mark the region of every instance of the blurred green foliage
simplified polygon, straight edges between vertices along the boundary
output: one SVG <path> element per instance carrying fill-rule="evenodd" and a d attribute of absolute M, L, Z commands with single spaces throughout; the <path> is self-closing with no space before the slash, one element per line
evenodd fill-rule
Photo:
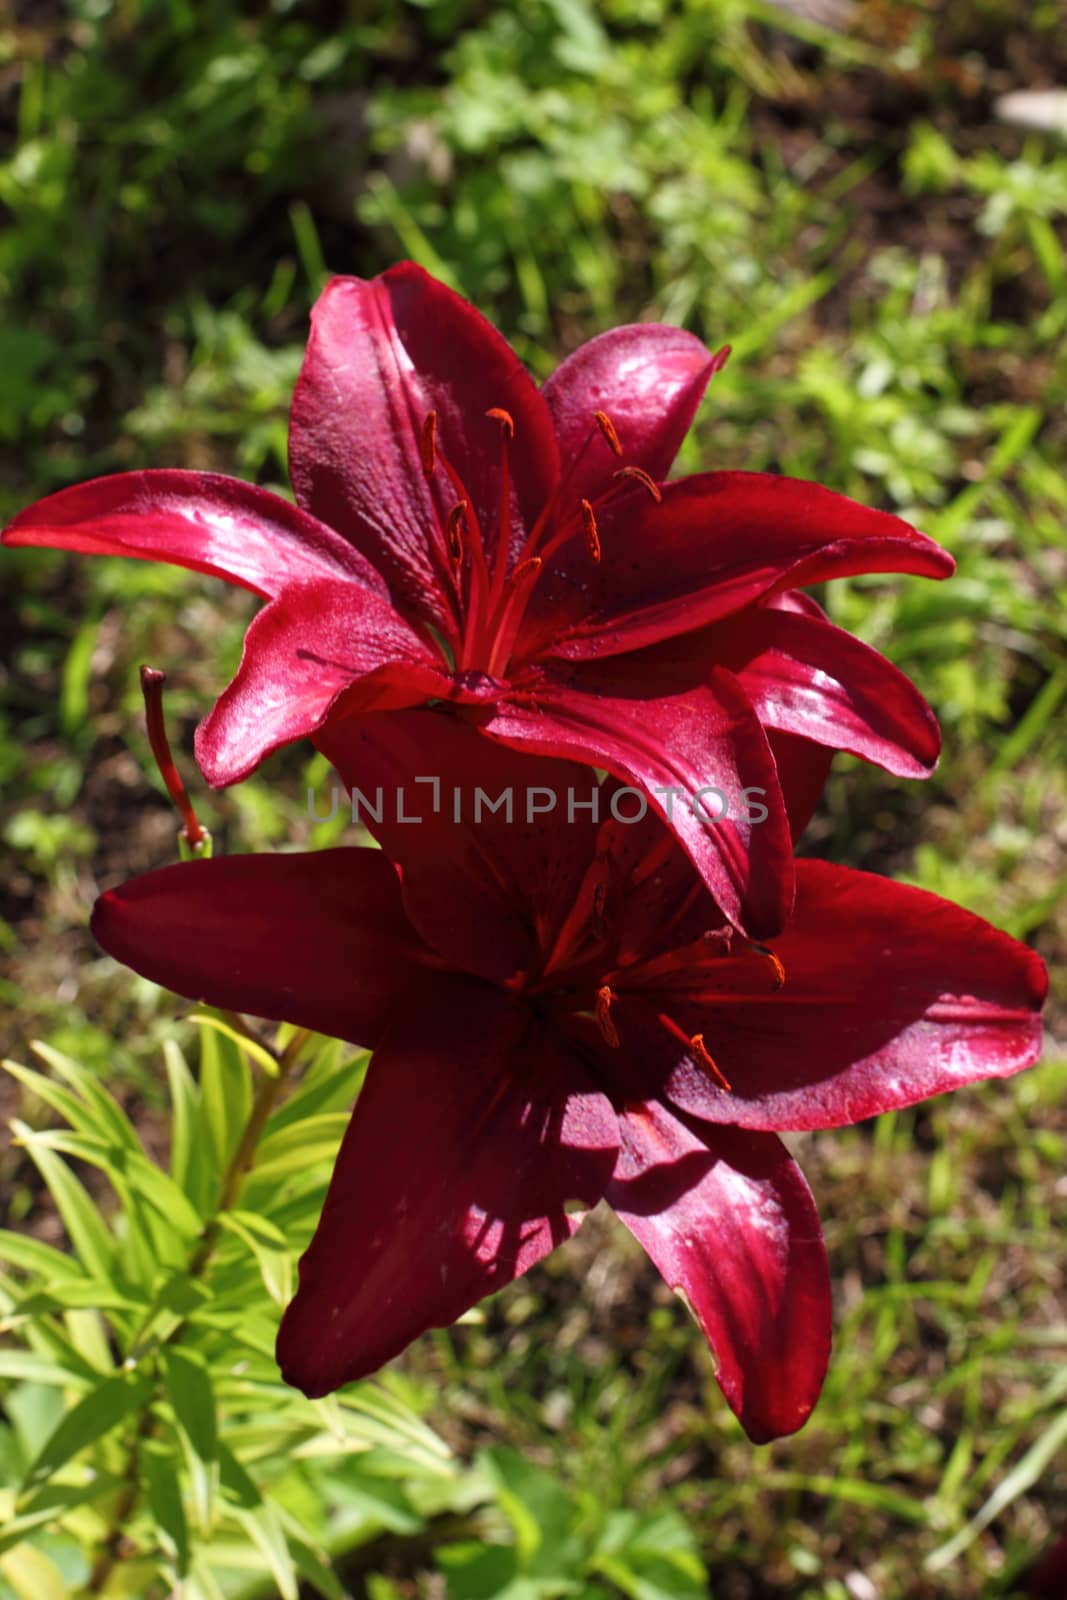
<path fill-rule="evenodd" d="M 322 1407 L 282 1385 L 272 1353 L 278 1310 L 292 1294 L 294 1254 L 314 1226 L 362 1060 L 346 1060 L 339 1041 L 322 1041 L 310 1052 L 299 1090 L 278 1108 L 279 1064 L 255 1075 L 251 1051 L 219 1025 L 204 1028 L 197 1081 L 173 1040 L 164 1048 L 173 1128 L 167 1168 L 150 1160 L 135 1128 L 90 1070 L 47 1046 L 37 1050 L 48 1073 L 8 1063 L 33 1105 L 59 1114 L 60 1128 L 12 1124 L 60 1215 L 71 1248 L 68 1254 L 24 1233 L 0 1231 L 0 1315 L 7 1340 L 0 1356 L 7 1422 L 0 1427 L 0 1592 L 6 1597 L 102 1593 L 136 1596 L 179 1590 L 191 1600 L 262 1593 L 265 1579 L 286 1600 L 295 1600 L 300 1579 L 329 1600 L 341 1595 L 329 1556 L 390 1528 L 419 1530 L 426 1516 L 453 1506 L 461 1478 L 444 1445 L 415 1415 L 400 1384 L 363 1386 Z M 107 1179 L 116 1203 L 105 1207 L 72 1168 L 74 1160 Z M 265 1111 L 253 1173 L 242 1175 L 254 1152 L 245 1141 L 253 1105 Z"/>
<path fill-rule="evenodd" d="M 795 473 L 916 518 L 958 558 L 950 583 L 837 581 L 824 597 L 832 615 L 904 666 L 935 705 L 946 735 L 942 768 L 922 787 L 841 760 L 805 846 L 948 893 L 1036 944 L 1055 966 L 1067 947 L 1067 661 L 1062 644 L 1067 582 L 1067 149 L 1056 138 L 997 125 L 996 94 L 1067 74 L 1060 4 L 939 6 L 858 0 L 841 32 L 767 0 L 276 0 L 18 0 L 0 29 L 0 421 L 0 515 L 73 480 L 141 465 L 207 466 L 285 488 L 286 411 L 312 301 L 328 272 L 373 273 L 405 253 L 455 284 L 498 323 L 539 378 L 582 339 L 616 322 L 652 315 L 733 347 L 680 462 Z M 727 1416 L 691 1329 L 617 1237 L 597 1228 L 491 1304 L 484 1320 L 423 1341 L 397 1375 L 398 1395 L 429 1415 L 473 1465 L 455 1469 L 456 1525 L 427 1520 L 404 1486 L 371 1503 L 328 1458 L 314 1495 L 386 1531 L 337 1582 L 380 1600 L 426 1595 L 649 1597 L 703 1593 L 702 1560 L 723 1596 L 846 1600 L 869 1593 L 1001 1597 L 1062 1515 L 1063 1475 L 1056 1476 L 1067 1322 L 1054 1228 L 1067 1143 L 1063 1069 L 1055 1061 L 1021 1081 L 818 1140 L 808 1164 L 826 1215 L 840 1305 L 837 1357 L 821 1408 L 800 1438 L 756 1453 Z M 98 958 L 84 928 L 97 889 L 174 856 L 174 826 L 140 733 L 138 662 L 166 668 L 173 743 L 191 780 L 191 729 L 236 665 L 250 600 L 209 580 L 141 564 L 6 551 L 0 602 L 0 833 L 12 869 L 0 905 L 6 1035 L 20 1060 L 32 1031 L 110 1081 L 142 1135 L 167 1115 L 158 1052 L 191 1046 L 180 1008 Z M 59 1346 L 108 1374 L 128 1307 L 92 1314 L 56 1292 L 81 1274 L 77 1252 L 25 1260 L 14 1297 L 53 1294 L 34 1324 L 48 1347 L 0 1351 L 5 1391 L 0 1486 L 12 1516 L 60 1502 L 0 1558 L 0 1596 L 77 1592 L 94 1538 L 106 1538 L 131 1417 L 157 1418 L 132 1532 L 171 1575 L 201 1537 L 193 1452 L 176 1461 L 159 1443 L 186 1430 L 161 1388 L 120 1399 L 132 1408 L 16 1503 L 20 1478 L 86 1389 L 41 1373 Z M 222 849 L 329 842 L 305 806 L 323 766 L 289 751 L 237 791 L 195 798 Z M 299 1467 L 250 1473 L 275 1510 L 242 1527 L 235 1484 L 215 1486 L 230 1554 L 259 1594 L 289 1592 L 285 1519 L 306 1514 L 304 1542 L 340 1551 Z M 31 1131 L 0 1163 L 31 1256 L 51 1208 L 28 1154 L 77 1154 L 30 1087 L 11 1106 Z M 263 1261 L 284 1276 L 300 1228 L 283 1251 L 228 1231 L 218 1270 L 273 1316 Z M 138 1248 L 125 1200 L 103 1224 L 126 1255 Z M 148 1284 L 125 1261 L 124 1294 Z"/>

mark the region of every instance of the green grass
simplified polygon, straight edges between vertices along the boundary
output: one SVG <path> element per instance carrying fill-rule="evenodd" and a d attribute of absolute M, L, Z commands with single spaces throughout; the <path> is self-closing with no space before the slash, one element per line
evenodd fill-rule
<path fill-rule="evenodd" d="M 1 513 L 69 482 L 146 463 L 204 466 L 285 485 L 285 415 L 311 302 L 327 271 L 371 273 L 406 253 L 451 280 L 492 316 L 540 377 L 582 339 L 610 324 L 651 314 L 733 346 L 680 463 L 790 471 L 913 517 L 954 551 L 960 570 L 950 583 L 838 581 L 825 597 L 832 615 L 900 663 L 934 703 L 946 735 L 942 767 L 921 787 L 841 760 L 805 847 L 945 892 L 1037 946 L 1055 971 L 1050 1061 L 1036 1072 L 856 1130 L 798 1141 L 827 1225 L 837 1296 L 836 1355 L 823 1401 L 803 1434 L 763 1452 L 747 1445 L 725 1409 L 695 1331 L 615 1227 L 601 1224 L 488 1306 L 483 1321 L 422 1340 L 402 1369 L 461 1456 L 490 1445 L 513 1449 L 548 1475 L 534 1493 L 555 1539 L 591 1549 L 625 1537 L 608 1513 L 681 1514 L 724 1600 L 786 1595 L 823 1600 L 876 1596 L 1004 1596 L 1066 1510 L 1062 1444 L 1067 1301 L 1057 1231 L 1063 1210 L 1067 693 L 1063 619 L 1067 605 L 1067 146 L 996 125 L 995 95 L 1067 72 L 1058 5 L 909 8 L 866 0 L 853 35 L 835 35 L 754 0 L 551 0 L 245 8 L 143 0 L 28 4 L 0 28 L 0 117 L 13 136 L 0 160 L 0 371 Z M 168 670 L 171 734 L 191 778 L 191 729 L 235 666 L 250 601 L 218 584 L 145 565 L 7 552 L 0 613 L 8 653 L 0 674 L 0 830 L 12 869 L 0 909 L 4 1048 L 25 1059 L 25 1039 L 38 1034 L 99 1069 L 146 1128 L 162 1117 L 158 1051 L 180 1009 L 99 958 L 85 927 L 98 888 L 173 857 L 173 821 L 147 764 L 135 670 L 143 659 Z M 224 848 L 308 840 L 305 757 L 291 751 L 231 794 L 195 797 Z M 488 1468 L 495 1498 L 463 1533 L 490 1554 L 451 1559 L 449 1584 L 502 1586 L 511 1542 L 506 1455 Z M 375 1570 L 352 1578 L 377 1600 L 432 1594 L 433 1543 L 394 1533 Z M 0 1153 L 13 1221 L 48 1226 L 24 1155 Z M 588 1594 L 620 1592 L 609 1562 L 584 1574 Z"/>

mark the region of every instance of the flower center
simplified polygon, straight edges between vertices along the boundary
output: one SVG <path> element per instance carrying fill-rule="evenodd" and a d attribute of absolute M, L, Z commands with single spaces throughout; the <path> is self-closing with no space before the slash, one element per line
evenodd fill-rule
<path fill-rule="evenodd" d="M 724 1092 L 732 1092 L 732 1085 L 707 1046 L 704 1032 L 684 1028 L 672 1013 L 713 1013 L 716 1007 L 766 998 L 784 986 L 785 972 L 778 955 L 727 927 L 708 929 L 698 937 L 664 949 L 664 936 L 693 909 L 695 898 L 703 892 L 699 883 L 656 923 L 657 951 L 650 953 L 644 941 L 627 934 L 624 915 L 627 891 L 637 890 L 651 872 L 663 866 L 664 847 L 655 846 L 631 868 L 625 884 L 620 881 L 619 862 L 607 851 L 594 857 L 570 910 L 547 946 L 540 973 L 523 983 L 527 995 L 548 997 L 559 1015 L 594 1023 L 609 1049 L 626 1048 L 626 1027 L 617 1014 L 620 1000 L 641 1001 L 643 1014 L 684 1047 L 692 1062 Z M 667 852 L 677 847 L 667 839 Z"/>
<path fill-rule="evenodd" d="M 698 1066 L 724 1091 L 731 1092 L 731 1085 L 707 1049 L 702 1031 L 689 1035 L 666 1012 L 657 1012 L 656 1022 L 673 1037 L 683 1044 Z M 612 1048 L 619 1048 L 623 1042 L 611 1013 L 612 1004 L 618 997 L 617 992 L 607 983 L 603 983 L 597 992 L 594 1017 L 605 1043 Z"/>
<path fill-rule="evenodd" d="M 580 496 L 567 505 L 568 492 L 578 465 L 599 439 L 619 459 L 624 451 L 612 419 L 603 411 L 594 411 L 587 438 L 573 457 L 559 485 L 542 510 L 512 562 L 512 481 L 510 448 L 515 436 L 514 419 L 504 408 L 492 407 L 484 415 L 499 426 L 500 463 L 495 546 L 491 552 L 471 497 L 460 476 L 441 448 L 435 411 L 424 417 L 419 442 L 421 468 L 428 482 L 434 480 L 454 498 L 446 514 L 438 517 L 436 558 L 451 593 L 460 628 L 455 663 L 456 672 L 478 672 L 495 679 L 505 674 L 531 595 L 550 558 L 570 539 L 580 535 L 593 561 L 599 563 L 603 553 L 596 512 L 623 493 L 640 486 L 658 502 L 662 495 L 654 480 L 638 465 L 625 465 L 614 471 L 608 488 L 593 501 Z"/>

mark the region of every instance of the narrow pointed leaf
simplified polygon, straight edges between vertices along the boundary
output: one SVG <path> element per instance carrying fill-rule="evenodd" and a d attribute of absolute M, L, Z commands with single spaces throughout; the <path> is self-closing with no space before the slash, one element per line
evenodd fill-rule
<path fill-rule="evenodd" d="M 235 1150 L 250 1113 L 253 1093 L 250 1066 L 245 1053 L 230 1039 L 205 1029 L 201 1034 L 200 1055 L 200 1088 L 202 1112 L 216 1168 L 219 1173 L 225 1170 Z"/>
<path fill-rule="evenodd" d="M 116 1251 L 115 1241 L 104 1224 L 94 1203 L 83 1186 L 60 1157 L 35 1139 L 33 1131 L 16 1119 L 10 1124 L 16 1137 L 23 1143 L 49 1189 L 75 1251 L 90 1275 L 107 1281 L 112 1277 Z"/>
<path fill-rule="evenodd" d="M 160 1356 L 167 1396 L 178 1420 L 200 1459 L 206 1462 L 215 1461 L 218 1435 L 215 1400 L 211 1375 L 205 1362 L 198 1355 L 171 1346 L 163 1349 Z"/>
<path fill-rule="evenodd" d="M 148 1491 L 149 1504 L 157 1526 L 170 1546 L 170 1551 L 179 1577 L 184 1577 L 188 1570 L 190 1552 L 189 1533 L 183 1503 L 181 1486 L 173 1451 L 162 1443 L 148 1442 L 141 1451 L 140 1461 Z"/>
<path fill-rule="evenodd" d="M 31 1047 L 36 1055 L 71 1085 L 94 1114 L 102 1132 L 109 1133 L 114 1142 L 127 1145 L 130 1149 L 141 1150 L 141 1142 L 134 1127 L 119 1105 L 98 1080 L 93 1072 L 62 1052 L 43 1042 L 34 1041 Z"/>
<path fill-rule="evenodd" d="M 152 1394 L 152 1382 L 144 1373 L 123 1374 L 106 1378 L 67 1412 L 36 1458 L 26 1476 L 25 1487 L 41 1483 L 61 1467 L 65 1466 L 82 1450 L 93 1444 L 148 1405 Z"/>
<path fill-rule="evenodd" d="M 199 1089 L 177 1044 L 172 1039 L 164 1043 L 164 1062 L 169 1084 L 171 1107 L 171 1141 L 170 1160 L 171 1174 L 199 1213 L 204 1215 L 217 1191 L 220 1174 L 214 1161 Z"/>

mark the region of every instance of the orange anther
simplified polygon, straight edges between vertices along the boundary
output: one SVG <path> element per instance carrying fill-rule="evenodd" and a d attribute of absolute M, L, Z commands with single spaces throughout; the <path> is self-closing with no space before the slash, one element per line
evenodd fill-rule
<path fill-rule="evenodd" d="M 769 964 L 773 972 L 775 992 L 784 986 L 786 979 L 785 969 L 779 958 L 768 948 L 763 944 L 752 940 L 749 947 Z"/>
<path fill-rule="evenodd" d="M 446 536 L 450 557 L 457 564 L 462 560 L 464 551 L 463 532 L 467 507 L 467 501 L 459 501 L 449 512 L 446 525 Z"/>
<path fill-rule="evenodd" d="M 423 473 L 427 478 L 431 477 L 435 469 L 436 461 L 436 437 L 437 419 L 436 412 L 430 411 L 423 420 L 420 438 L 420 454 Z"/>
<path fill-rule="evenodd" d="M 661 491 L 651 476 L 642 468 L 631 464 L 616 471 L 614 477 L 632 479 L 646 489 L 656 503 L 662 500 Z"/>
<path fill-rule="evenodd" d="M 510 413 L 502 408 L 494 407 L 487 409 L 485 416 L 501 423 L 505 437 L 509 440 L 514 439 L 515 429 L 514 421 Z"/>
<path fill-rule="evenodd" d="M 583 528 L 586 541 L 591 557 L 595 562 L 599 562 L 601 558 L 601 548 L 596 520 L 592 506 L 588 500 L 582 499 L 580 503 Z"/>
<path fill-rule="evenodd" d="M 607 984 L 598 989 L 595 1015 L 598 1026 L 607 1044 L 613 1048 L 617 1048 L 621 1045 L 619 1035 L 610 1015 L 610 1009 L 614 996 L 613 992 Z"/>
<path fill-rule="evenodd" d="M 786 979 L 785 969 L 779 958 L 772 952 L 766 951 L 762 953 L 770 963 L 775 977 L 775 984 L 776 990 L 780 989 L 784 986 Z"/>
<path fill-rule="evenodd" d="M 726 1091 L 731 1092 L 730 1084 L 707 1050 L 704 1041 L 703 1035 L 699 1033 L 692 1036 L 689 1041 L 690 1047 L 697 1061 L 698 1065 Z"/>
<path fill-rule="evenodd" d="M 536 555 L 519 563 L 510 576 L 510 582 L 513 588 L 517 588 L 535 577 L 543 565 L 542 559 Z"/>
<path fill-rule="evenodd" d="M 616 429 L 611 419 L 604 411 L 596 410 L 594 416 L 597 425 L 606 442 L 614 455 L 621 457 L 623 453 L 622 446 Z"/>

